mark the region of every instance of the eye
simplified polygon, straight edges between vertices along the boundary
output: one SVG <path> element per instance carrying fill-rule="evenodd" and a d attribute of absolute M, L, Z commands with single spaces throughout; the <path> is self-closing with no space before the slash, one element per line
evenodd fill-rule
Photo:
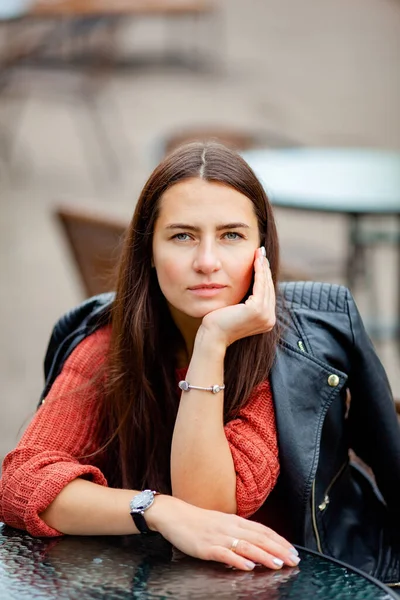
<path fill-rule="evenodd" d="M 225 238 L 231 241 L 234 241 L 238 239 L 243 239 L 243 235 L 237 232 L 226 232 L 224 235 Z"/>
<path fill-rule="evenodd" d="M 177 234 L 173 235 L 171 239 L 175 239 L 179 241 L 187 241 L 192 238 L 186 233 L 179 233 Z"/>

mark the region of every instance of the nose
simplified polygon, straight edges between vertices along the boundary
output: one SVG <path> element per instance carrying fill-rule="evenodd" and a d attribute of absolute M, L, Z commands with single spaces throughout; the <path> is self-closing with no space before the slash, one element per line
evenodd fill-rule
<path fill-rule="evenodd" d="M 217 271 L 221 268 L 221 264 L 217 248 L 216 248 L 215 244 L 209 241 L 203 241 L 196 247 L 193 265 L 194 270 L 200 273 L 209 274 L 213 272 Z"/>

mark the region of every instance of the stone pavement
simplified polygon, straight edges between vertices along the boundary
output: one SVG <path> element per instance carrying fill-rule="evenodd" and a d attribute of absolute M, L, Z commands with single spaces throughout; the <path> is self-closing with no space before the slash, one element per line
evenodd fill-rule
<path fill-rule="evenodd" d="M 34 411 L 42 385 L 42 360 L 51 327 L 60 314 L 82 299 L 79 282 L 51 212 L 60 199 L 109 214 L 129 217 L 141 187 L 158 158 L 163 137 L 175 128 L 193 124 L 234 126 L 283 134 L 303 144 L 325 146 L 362 146 L 400 150 L 400 3 L 396 0 L 305 0 L 298 2 L 287 0 L 221 0 L 221 18 L 217 44 L 204 33 L 200 45 L 207 51 L 219 50 L 212 69 L 197 71 L 176 67 L 150 66 L 113 75 L 98 98 L 103 116 L 118 143 L 121 172 L 115 180 L 109 179 L 97 147 L 91 141 L 84 106 L 61 89 L 74 84 L 66 74 L 47 96 L 37 77 L 27 103 L 0 100 L 0 124 L 9 125 L 21 108 L 19 126 L 14 128 L 15 142 L 13 169 L 0 167 L 0 459 L 14 444 Z M 342 218 L 277 212 L 284 257 L 312 270 L 314 256 L 325 256 L 337 265 L 336 273 L 327 272 L 325 277 L 340 282 L 340 270 L 345 250 L 345 224 Z M 381 248 L 371 257 L 382 292 L 378 309 L 386 319 L 393 317 L 396 274 L 395 256 L 391 249 Z M 165 24 L 161 22 L 127 24 L 120 39 L 123 49 L 137 51 L 163 47 Z M 378 347 L 396 394 L 400 396 L 399 356 L 390 340 Z M 370 311 L 363 288 L 353 290 L 366 318 Z"/>

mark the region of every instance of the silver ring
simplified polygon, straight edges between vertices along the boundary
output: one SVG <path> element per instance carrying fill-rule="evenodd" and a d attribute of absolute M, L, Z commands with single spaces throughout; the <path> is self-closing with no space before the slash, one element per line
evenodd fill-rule
<path fill-rule="evenodd" d="M 240 540 L 238 538 L 234 538 L 231 545 L 230 549 L 231 551 L 236 553 L 236 551 L 238 544 Z"/>

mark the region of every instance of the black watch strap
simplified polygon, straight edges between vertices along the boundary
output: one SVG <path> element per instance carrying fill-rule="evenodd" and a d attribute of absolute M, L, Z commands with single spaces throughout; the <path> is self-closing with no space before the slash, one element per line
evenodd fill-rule
<path fill-rule="evenodd" d="M 130 513 L 137 529 L 143 534 L 152 535 L 156 534 L 157 533 L 153 531 L 148 528 L 146 521 L 144 517 L 144 514 L 140 512 L 132 512 Z"/>

